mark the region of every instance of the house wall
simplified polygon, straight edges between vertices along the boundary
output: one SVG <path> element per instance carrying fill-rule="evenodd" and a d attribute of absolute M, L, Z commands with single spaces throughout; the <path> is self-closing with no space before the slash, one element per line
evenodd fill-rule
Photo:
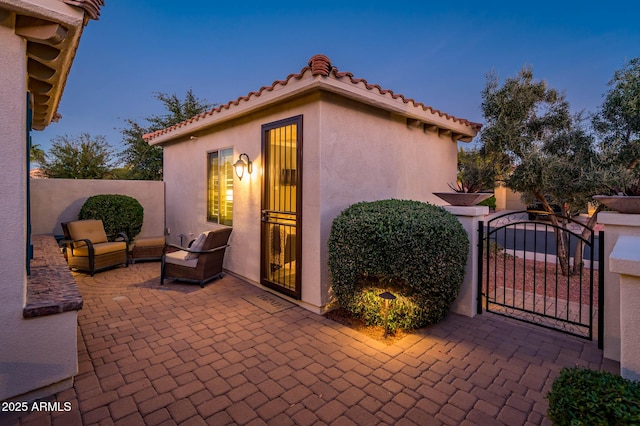
<path fill-rule="evenodd" d="M 253 174 L 246 174 L 241 181 L 234 175 L 234 196 L 233 229 L 225 256 L 224 268 L 254 283 L 258 283 L 260 279 L 260 237 L 262 184 L 261 125 L 298 115 L 304 114 L 303 133 L 305 150 L 317 144 L 317 130 L 313 117 L 317 116 L 318 105 L 311 103 L 308 97 L 273 108 L 266 112 L 255 113 L 245 118 L 208 129 L 208 133 L 201 133 L 194 139 L 189 138 L 178 143 L 164 145 L 164 158 L 163 171 L 166 188 L 166 220 L 169 242 L 179 244 L 181 233 L 185 244 L 202 232 L 222 226 L 207 221 L 207 152 L 228 148 L 234 148 L 233 161 L 242 153 L 247 153 L 253 163 Z M 311 216 L 308 206 L 304 204 L 302 238 L 305 248 L 302 261 L 304 266 L 311 262 L 313 251 L 306 251 L 308 242 L 313 246 L 313 234 L 307 226 L 307 216 Z M 304 203 L 306 195 L 315 185 L 305 169 L 303 179 Z M 311 294 L 306 288 L 305 275 L 303 271 L 302 304 Z"/>
<path fill-rule="evenodd" d="M 242 153 L 247 153 L 254 163 L 254 172 L 241 180 L 234 178 L 234 196 L 233 231 L 225 260 L 226 269 L 255 283 L 260 279 L 260 223 L 262 159 L 261 154 L 261 125 L 303 114 L 303 190 L 302 239 L 303 249 L 301 266 L 302 280 L 302 305 L 314 311 L 322 311 L 330 300 L 330 280 L 327 264 L 328 254 L 326 244 L 333 219 L 345 208 L 355 202 L 388 198 L 399 198 L 441 203 L 431 192 L 448 190 L 447 182 L 455 182 L 457 144 L 433 131 L 424 131 L 422 127 L 408 127 L 404 118 L 332 95 L 316 93 L 233 122 L 215 127 L 206 133 L 171 144 L 164 145 L 164 176 L 166 187 L 166 218 L 170 241 L 178 244 L 182 233 L 186 242 L 201 232 L 219 226 L 206 221 L 207 151 L 234 147 L 234 160 Z"/>
<path fill-rule="evenodd" d="M 0 260 L 0 293 L 3 297 L 0 306 L 0 396 L 2 400 L 69 379 L 77 372 L 76 323 L 77 315 L 75 311 L 62 314 L 27 320 L 21 316 L 26 302 L 26 179 L 27 175 L 26 156 L 26 76 L 25 41 L 15 35 L 8 17 L 0 11 L 0 93 L 0 151 L 0 226 Z"/>
<path fill-rule="evenodd" d="M 31 179 L 31 207 L 32 235 L 45 234 L 62 235 L 61 222 L 77 220 L 80 209 L 89 196 L 101 194 L 118 194 L 130 196 L 138 200 L 144 209 L 144 221 L 139 237 L 160 236 L 164 235 L 164 183 L 160 181 L 109 180 L 41 179 Z"/>
<path fill-rule="evenodd" d="M 405 118 L 331 96 L 327 96 L 321 105 L 320 160 L 314 159 L 318 165 L 321 184 L 316 208 L 319 213 L 319 243 L 320 261 L 314 275 L 320 278 L 320 299 L 316 301 L 321 306 L 329 302 L 330 275 L 328 269 L 328 252 L 326 242 L 329 236 L 333 219 L 352 203 L 392 198 L 417 200 L 439 205 L 443 202 L 431 192 L 449 191 L 448 182 L 455 182 L 457 162 L 457 144 L 449 137 L 441 136 L 435 131 L 426 131 L 421 127 L 408 126 Z M 307 165 L 308 154 L 305 150 L 305 177 L 312 166 Z"/>

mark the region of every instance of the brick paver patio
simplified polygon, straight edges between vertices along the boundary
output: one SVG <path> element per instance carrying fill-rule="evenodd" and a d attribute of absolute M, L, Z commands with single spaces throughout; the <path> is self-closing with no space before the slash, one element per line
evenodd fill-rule
<path fill-rule="evenodd" d="M 616 365 L 603 364 L 597 344 L 489 314 L 468 318 L 451 314 L 443 321 L 388 346 L 298 306 L 271 314 L 244 299 L 251 295 L 260 294 L 262 290 L 229 275 L 204 287 L 170 282 L 162 288 L 159 284 L 159 263 L 141 263 L 96 274 L 95 278 L 76 273 L 85 306 L 79 313 L 79 371 L 73 388 L 55 395 L 50 401 L 71 402 L 72 411 L 55 413 L 33 413 L 20 417 L 0 417 L 0 424 L 19 425 L 104 425 L 237 424 L 308 425 L 325 424 L 348 425 L 400 424 L 435 425 L 499 425 L 548 424 L 546 394 L 562 366 L 584 365 L 594 369 L 615 370 Z"/>

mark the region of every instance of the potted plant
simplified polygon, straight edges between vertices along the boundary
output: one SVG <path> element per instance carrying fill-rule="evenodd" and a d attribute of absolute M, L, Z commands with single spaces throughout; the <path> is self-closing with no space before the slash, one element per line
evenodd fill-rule
<path fill-rule="evenodd" d="M 474 148 L 466 150 L 460 148 L 458 153 L 457 162 L 458 171 L 456 185 L 449 183 L 448 185 L 452 192 L 434 192 L 433 194 L 452 205 L 457 206 L 473 206 L 491 197 L 494 194 L 490 192 L 480 192 L 486 188 L 493 188 L 495 184 L 495 178 L 496 174 L 495 161 L 485 155 L 480 149 Z"/>
<path fill-rule="evenodd" d="M 640 178 L 636 178 L 634 182 L 622 189 L 614 188 L 611 192 L 615 195 L 597 195 L 592 198 L 603 204 L 610 209 L 621 213 L 632 214 L 640 214 Z"/>
<path fill-rule="evenodd" d="M 452 205 L 457 206 L 473 206 L 493 196 L 493 193 L 487 192 L 480 192 L 476 187 L 468 186 L 463 182 L 457 182 L 457 185 L 448 184 L 453 191 L 454 192 L 434 192 L 433 194 Z"/>

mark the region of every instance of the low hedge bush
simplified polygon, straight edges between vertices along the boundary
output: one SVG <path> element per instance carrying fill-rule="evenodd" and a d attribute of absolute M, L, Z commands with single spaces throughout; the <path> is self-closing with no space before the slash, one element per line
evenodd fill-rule
<path fill-rule="evenodd" d="M 131 242 L 140 232 L 143 223 L 144 215 L 144 210 L 141 204 L 134 198 L 129 196 L 116 194 L 102 194 L 89 197 L 81 207 L 78 218 L 81 220 L 88 219 L 101 219 L 104 225 L 106 234 L 111 238 L 115 237 L 118 232 L 125 232 Z"/>
<path fill-rule="evenodd" d="M 570 369 L 563 368 L 558 377 L 554 380 L 551 391 L 547 395 L 549 402 L 548 416 L 554 425 L 562 426 L 567 425 L 575 426 L 584 425 L 640 425 L 640 383 L 631 381 L 610 373 L 590 370 L 583 368 L 575 367 Z"/>
<path fill-rule="evenodd" d="M 329 265 L 334 293 L 340 306 L 369 325 L 385 325 L 384 301 L 378 295 L 387 290 L 399 297 L 389 304 L 389 330 L 417 328 L 440 321 L 446 314 L 459 291 L 465 272 L 469 244 L 466 232 L 456 217 L 440 207 L 426 203 L 406 200 L 381 200 L 383 201 L 357 203 L 344 210 L 333 222 L 328 243 Z"/>

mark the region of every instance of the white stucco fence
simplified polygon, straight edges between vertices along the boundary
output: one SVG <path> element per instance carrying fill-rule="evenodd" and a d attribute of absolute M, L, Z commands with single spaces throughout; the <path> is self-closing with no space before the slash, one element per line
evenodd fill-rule
<path fill-rule="evenodd" d="M 62 235 L 61 223 L 78 219 L 78 214 L 85 201 L 91 196 L 101 194 L 116 194 L 125 195 L 135 198 L 144 207 L 144 218 L 142 230 L 139 236 L 164 236 L 165 223 L 164 214 L 165 209 L 164 182 L 158 181 L 66 179 L 31 179 L 31 222 L 33 235 L 49 234 Z"/>

